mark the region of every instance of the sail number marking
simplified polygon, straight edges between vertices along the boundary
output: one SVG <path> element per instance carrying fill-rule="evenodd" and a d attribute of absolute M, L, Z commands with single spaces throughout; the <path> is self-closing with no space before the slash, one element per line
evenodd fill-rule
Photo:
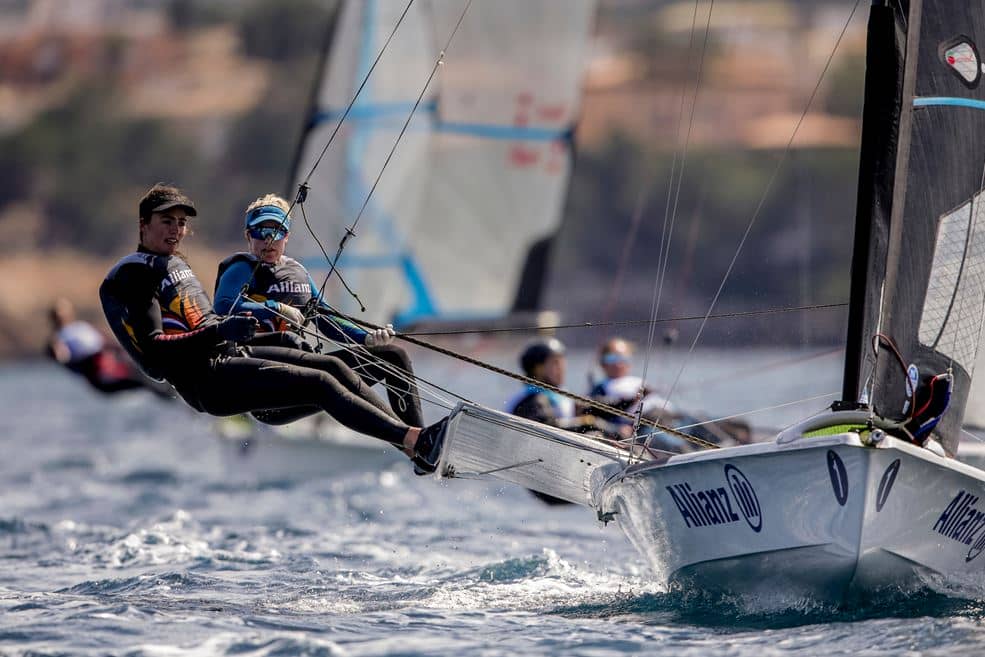
<path fill-rule="evenodd" d="M 834 494 L 837 501 L 840 506 L 845 506 L 849 493 L 849 489 L 847 472 L 844 464 L 841 458 L 832 450 L 828 450 L 827 455 L 827 466 Z"/>

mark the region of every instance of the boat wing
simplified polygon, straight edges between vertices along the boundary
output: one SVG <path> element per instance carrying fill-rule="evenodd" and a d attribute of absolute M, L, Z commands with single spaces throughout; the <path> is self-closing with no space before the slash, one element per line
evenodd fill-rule
<path fill-rule="evenodd" d="M 444 478 L 492 478 L 515 484 L 580 505 L 591 506 L 590 483 L 593 474 L 599 467 L 622 464 L 627 456 L 626 451 L 606 442 L 534 422 L 472 403 L 460 403 L 450 416 L 438 471 Z"/>

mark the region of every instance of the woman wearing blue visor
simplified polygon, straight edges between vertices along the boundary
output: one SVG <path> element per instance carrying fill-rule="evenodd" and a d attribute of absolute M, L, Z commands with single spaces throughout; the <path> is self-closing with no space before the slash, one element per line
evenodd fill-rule
<path fill-rule="evenodd" d="M 392 411 L 409 426 L 422 426 L 423 418 L 410 360 L 405 350 L 392 343 L 395 333 L 391 327 L 367 331 L 335 313 L 324 300 L 308 271 L 297 261 L 285 255 L 290 233 L 291 221 L 288 201 L 276 195 L 270 194 L 256 199 L 246 208 L 245 233 L 249 251 L 234 254 L 219 264 L 215 293 L 215 310 L 222 314 L 249 312 L 260 321 L 261 331 L 284 331 L 302 326 L 306 321 L 302 309 L 308 308 L 312 323 L 319 333 L 342 347 L 328 355 L 339 359 L 355 371 L 366 385 L 381 383 L 386 387 Z M 311 413 L 313 409 L 296 409 L 298 412 L 285 411 L 255 415 L 262 421 L 274 424 L 286 423 Z"/>
<path fill-rule="evenodd" d="M 403 421 L 340 359 L 291 348 L 256 344 L 254 340 L 258 325 L 257 318 L 247 314 L 217 314 L 207 294 L 179 251 L 180 243 L 186 235 L 190 218 L 196 215 L 195 206 L 180 189 L 157 184 L 142 197 L 138 210 L 139 245 L 136 251 L 121 259 L 110 271 L 99 290 L 105 316 L 117 339 L 144 371 L 155 378 L 168 380 L 191 407 L 218 417 L 248 412 L 301 408 L 324 411 L 351 429 L 386 441 L 409 453 L 421 471 L 434 472 L 443 437 L 444 420 L 426 428 Z"/>

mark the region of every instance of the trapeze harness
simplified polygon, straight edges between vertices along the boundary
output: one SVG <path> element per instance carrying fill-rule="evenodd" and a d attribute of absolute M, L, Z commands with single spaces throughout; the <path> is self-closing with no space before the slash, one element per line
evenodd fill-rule
<path fill-rule="evenodd" d="M 318 311 L 311 317 L 320 334 L 340 344 L 365 342 L 367 332 L 353 323 L 333 313 L 331 308 L 316 295 L 317 288 L 303 265 L 291 258 L 282 256 L 277 263 L 260 262 L 254 254 L 242 252 L 233 255 L 220 262 L 216 282 L 216 310 L 221 313 L 249 311 L 261 321 L 261 326 L 268 330 L 286 331 L 289 327 L 276 311 L 279 303 L 299 308 L 313 307 Z M 329 353 L 347 364 L 370 386 L 382 382 L 386 388 L 391 406 L 398 416 L 410 426 L 423 426 L 423 416 L 410 360 L 405 350 L 395 345 L 358 349 L 345 348 Z M 291 416 L 266 415 L 256 417 L 264 422 L 279 423 Z"/>

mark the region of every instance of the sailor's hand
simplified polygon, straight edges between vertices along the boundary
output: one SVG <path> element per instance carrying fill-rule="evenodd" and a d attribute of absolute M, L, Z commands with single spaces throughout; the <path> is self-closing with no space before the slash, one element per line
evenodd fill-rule
<path fill-rule="evenodd" d="M 305 316 L 300 310 L 292 306 L 283 303 L 279 303 L 278 313 L 288 324 L 295 328 L 302 328 L 305 322 Z"/>
<path fill-rule="evenodd" d="M 217 326 L 217 333 L 222 339 L 240 343 L 249 341 L 253 338 L 258 327 L 257 319 L 249 315 L 234 315 L 223 318 Z"/>
<path fill-rule="evenodd" d="M 396 334 L 392 324 L 387 324 L 385 327 L 372 330 L 368 332 L 364 342 L 365 346 L 370 347 L 381 347 L 389 345 L 393 340 Z"/>

